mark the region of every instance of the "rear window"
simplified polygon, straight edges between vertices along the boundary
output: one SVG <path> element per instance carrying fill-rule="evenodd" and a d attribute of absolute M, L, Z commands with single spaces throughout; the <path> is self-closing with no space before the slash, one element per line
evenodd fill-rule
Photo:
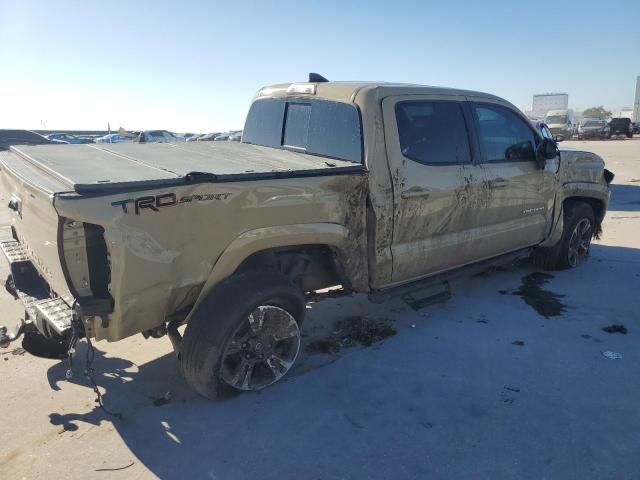
<path fill-rule="evenodd" d="M 460 164 L 470 162 L 471 158 L 469 142 L 467 130 L 462 109 L 459 103 L 455 102 L 435 101 L 416 101 L 414 102 L 401 102 L 396 105 L 395 111 L 401 150 L 403 155 L 420 163 L 433 164 Z"/>
<path fill-rule="evenodd" d="M 299 151 L 310 154 L 362 163 L 362 144 L 361 125 L 359 113 L 355 106 L 351 104 L 312 98 L 267 98 L 255 101 L 250 108 L 245 125 L 242 142 L 246 143 Z"/>

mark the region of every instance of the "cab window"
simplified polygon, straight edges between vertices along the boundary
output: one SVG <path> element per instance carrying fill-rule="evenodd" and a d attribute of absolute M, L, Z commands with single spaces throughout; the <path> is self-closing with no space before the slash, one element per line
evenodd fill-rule
<path fill-rule="evenodd" d="M 314 155 L 362 163 L 362 140 L 360 114 L 354 104 L 315 98 L 292 98 L 286 97 L 258 99 L 251 106 L 246 121 L 242 138 L 242 142 L 275 148 L 288 149 Z"/>
<path fill-rule="evenodd" d="M 441 101 L 408 101 L 397 103 L 395 109 L 401 151 L 404 156 L 418 162 L 428 164 L 462 164 L 471 162 L 469 138 L 461 105 L 457 102 Z"/>
<path fill-rule="evenodd" d="M 535 153 L 536 143 L 533 131 L 519 115 L 507 108 L 495 105 L 481 104 L 474 104 L 473 109 L 478 128 L 479 141 L 483 149 L 487 162 L 535 161 Z"/>

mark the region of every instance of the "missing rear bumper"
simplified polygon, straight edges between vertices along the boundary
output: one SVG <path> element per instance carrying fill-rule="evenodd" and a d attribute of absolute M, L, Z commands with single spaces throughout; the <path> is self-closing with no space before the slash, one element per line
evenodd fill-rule
<path fill-rule="evenodd" d="M 69 297 L 54 296 L 49 286 L 39 273 L 18 241 L 4 232 L 0 239 L 0 248 L 4 254 L 9 264 L 11 272 L 5 283 L 6 290 L 24 304 L 26 320 L 31 321 L 46 338 L 64 337 L 71 331 L 72 306 L 73 300 Z M 17 329 L 8 334 L 6 328 L 0 338 L 0 344 L 8 342 L 6 346 L 18 337 L 20 328 Z M 18 333 L 14 339 L 14 333 Z"/>

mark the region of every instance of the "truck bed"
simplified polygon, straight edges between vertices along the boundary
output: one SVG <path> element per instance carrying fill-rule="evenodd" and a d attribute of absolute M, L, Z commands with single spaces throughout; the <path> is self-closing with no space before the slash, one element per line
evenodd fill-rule
<path fill-rule="evenodd" d="M 33 180 L 38 177 L 40 188 L 50 193 L 75 192 L 82 194 L 107 194 L 119 191 L 152 188 L 201 182 L 228 182 L 270 178 L 329 175 L 361 172 L 364 167 L 360 164 L 285 150 L 233 142 L 191 142 L 178 144 L 153 143 L 22 146 L 12 146 L 10 151 L 0 155 L 0 163 L 18 175 Z"/>

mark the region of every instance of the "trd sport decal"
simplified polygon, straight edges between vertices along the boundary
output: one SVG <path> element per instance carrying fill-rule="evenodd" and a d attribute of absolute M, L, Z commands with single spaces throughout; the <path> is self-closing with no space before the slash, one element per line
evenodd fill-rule
<path fill-rule="evenodd" d="M 160 208 L 171 207 L 180 204 L 190 204 L 195 202 L 215 200 L 225 200 L 231 196 L 231 193 L 216 193 L 188 195 L 178 198 L 175 193 L 167 193 L 167 194 L 144 196 L 111 202 L 111 206 L 120 206 L 124 214 L 129 214 L 130 210 L 129 205 L 133 204 L 135 214 L 139 215 L 141 210 L 148 209 L 158 213 Z"/>

